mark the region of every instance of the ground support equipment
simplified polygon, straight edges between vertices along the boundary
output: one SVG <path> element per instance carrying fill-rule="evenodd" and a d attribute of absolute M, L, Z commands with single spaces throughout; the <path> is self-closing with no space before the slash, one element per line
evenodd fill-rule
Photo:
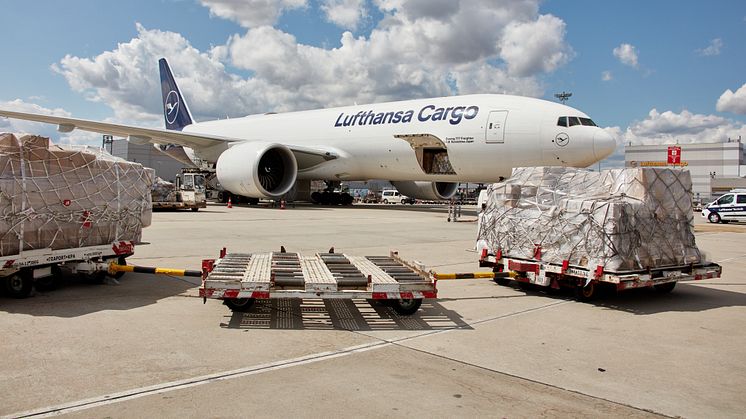
<path fill-rule="evenodd" d="M 6 295 L 15 298 L 25 298 L 29 296 L 34 288 L 51 288 L 55 277 L 63 269 L 95 279 L 102 278 L 109 273 L 109 266 L 114 262 L 120 265 L 126 265 L 126 258 L 134 253 L 134 241 L 123 241 L 105 245 L 100 245 L 58 250 L 42 249 L 23 251 L 15 255 L 0 256 L 0 286 Z M 121 277 L 120 273 L 110 273 L 115 278 Z"/>
<path fill-rule="evenodd" d="M 574 266 L 565 261 L 561 264 L 547 263 L 540 260 L 540 248 L 535 259 L 526 259 L 504 256 L 499 250 L 493 254 L 488 254 L 485 248 L 480 258 L 479 266 L 493 268 L 492 277 L 499 285 L 508 285 L 512 278 L 523 287 L 535 285 L 552 289 L 569 288 L 573 289 L 578 300 L 587 301 L 596 297 L 601 287 L 608 287 L 620 291 L 637 288 L 651 287 L 662 294 L 673 290 L 677 282 L 702 280 L 721 277 L 723 267 L 713 262 L 676 266 L 662 266 L 641 270 L 612 272 L 604 270 L 603 266 L 589 267 Z M 441 275 L 434 274 L 436 279 L 447 279 Z M 469 274 L 452 274 L 464 276 Z"/>
<path fill-rule="evenodd" d="M 203 260 L 203 281 L 198 293 L 204 298 L 222 299 L 232 311 L 247 311 L 256 299 L 284 298 L 351 299 L 363 299 L 389 302 L 399 314 L 407 315 L 415 313 L 419 308 L 424 298 L 437 298 L 436 280 L 418 264 L 412 264 L 400 259 L 396 252 L 391 252 L 389 256 L 356 256 L 334 253 L 332 248 L 328 253 L 319 253 L 309 256 L 284 251 L 261 253 L 227 253 L 223 248 L 219 259 Z"/>

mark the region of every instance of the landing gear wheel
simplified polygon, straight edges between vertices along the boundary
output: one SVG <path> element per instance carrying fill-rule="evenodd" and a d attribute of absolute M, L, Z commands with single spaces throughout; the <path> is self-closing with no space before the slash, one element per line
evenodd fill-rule
<path fill-rule="evenodd" d="M 577 301 L 585 302 L 593 300 L 598 294 L 598 283 L 592 281 L 585 286 L 580 285 L 580 284 L 575 287 L 575 297 Z"/>
<path fill-rule="evenodd" d="M 255 298 L 236 298 L 234 299 L 225 299 L 224 303 L 231 311 L 236 312 L 245 312 L 249 310 L 255 301 Z"/>
<path fill-rule="evenodd" d="M 400 299 L 396 300 L 393 300 L 393 307 L 396 312 L 401 315 L 411 315 L 417 312 L 420 307 L 422 303 L 422 299 Z"/>
<path fill-rule="evenodd" d="M 721 222 L 721 218 L 718 213 L 714 212 L 710 212 L 710 213 L 708 216 L 708 221 L 711 223 L 717 223 Z"/>
<path fill-rule="evenodd" d="M 20 299 L 27 298 L 31 294 L 33 287 L 33 279 L 29 272 L 20 271 L 4 279 L 4 291 L 8 297 Z"/>
<path fill-rule="evenodd" d="M 670 283 L 666 283 L 653 286 L 654 291 L 658 293 L 663 294 L 671 292 L 675 287 L 676 286 L 676 282 L 668 282 Z"/>

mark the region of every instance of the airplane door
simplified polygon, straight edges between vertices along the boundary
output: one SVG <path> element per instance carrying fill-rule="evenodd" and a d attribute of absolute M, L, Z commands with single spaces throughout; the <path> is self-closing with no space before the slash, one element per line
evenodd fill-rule
<path fill-rule="evenodd" d="M 508 112 L 509 111 L 491 111 L 488 117 L 485 139 L 486 143 L 504 143 L 504 138 L 505 124 Z"/>

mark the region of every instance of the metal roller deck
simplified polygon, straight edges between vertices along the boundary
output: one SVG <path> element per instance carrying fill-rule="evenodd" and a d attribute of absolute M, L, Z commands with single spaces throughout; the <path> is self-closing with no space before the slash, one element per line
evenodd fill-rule
<path fill-rule="evenodd" d="M 414 312 L 424 298 L 437 298 L 436 280 L 419 266 L 400 259 L 396 252 L 391 252 L 389 256 L 352 256 L 330 252 L 305 256 L 297 253 L 281 252 L 247 253 L 227 253 L 223 250 L 219 259 L 203 261 L 203 284 L 199 291 L 201 297 L 225 300 L 227 305 L 236 311 L 237 304 L 247 302 L 248 307 L 255 299 L 282 298 L 362 299 L 389 300 L 405 304 L 414 300 L 416 306 L 413 311 L 395 308 L 404 314 Z"/>

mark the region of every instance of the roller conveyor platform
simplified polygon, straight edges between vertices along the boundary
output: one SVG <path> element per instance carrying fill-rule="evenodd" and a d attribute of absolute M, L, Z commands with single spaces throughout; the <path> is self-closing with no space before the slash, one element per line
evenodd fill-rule
<path fill-rule="evenodd" d="M 424 298 L 437 298 L 436 282 L 430 273 L 425 271 L 417 264 L 412 264 L 400 259 L 396 252 L 391 252 L 389 256 L 351 256 L 332 252 L 318 253 L 309 256 L 287 252 L 241 253 L 227 253 L 223 250 L 219 259 L 203 261 L 203 282 L 199 295 L 204 298 L 222 299 L 233 311 L 246 311 L 256 299 L 281 298 L 321 298 L 387 300 L 394 303 L 394 309 L 402 314 L 411 314 L 416 312 Z"/>

